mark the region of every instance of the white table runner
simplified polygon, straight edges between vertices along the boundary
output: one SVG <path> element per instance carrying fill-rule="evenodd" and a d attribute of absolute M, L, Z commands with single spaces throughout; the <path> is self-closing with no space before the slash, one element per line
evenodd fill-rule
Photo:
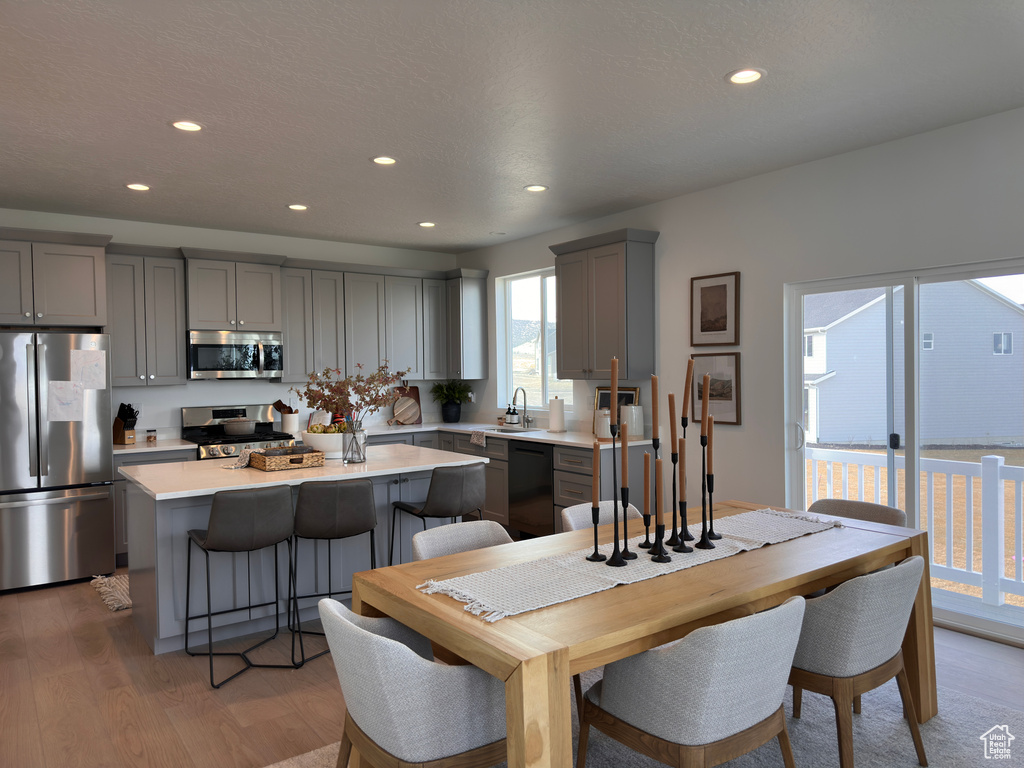
<path fill-rule="evenodd" d="M 630 584 L 723 558 L 745 551 L 838 527 L 838 522 L 817 517 L 763 509 L 726 517 L 715 522 L 716 531 L 723 538 L 715 541 L 715 549 L 695 549 L 690 553 L 669 552 L 671 563 L 652 563 L 647 551 L 636 546 L 643 537 L 630 538 L 629 548 L 640 556 L 624 567 L 612 568 L 601 562 L 589 562 L 585 558 L 592 548 L 440 581 L 429 580 L 417 588 L 427 594 L 444 594 L 467 604 L 465 609 L 489 622 L 603 591 L 621 584 Z M 688 527 L 699 540 L 702 525 L 698 522 Z M 598 549 L 606 555 L 611 555 L 613 544 L 605 544 Z"/>

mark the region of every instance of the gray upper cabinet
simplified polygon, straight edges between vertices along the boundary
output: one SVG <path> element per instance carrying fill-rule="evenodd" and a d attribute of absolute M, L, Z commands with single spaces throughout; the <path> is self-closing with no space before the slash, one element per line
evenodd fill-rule
<path fill-rule="evenodd" d="M 181 258 L 159 257 L 112 253 L 107 258 L 107 274 L 109 303 L 107 331 L 111 337 L 112 386 L 184 384 L 187 379 L 186 365 L 185 264 Z"/>
<path fill-rule="evenodd" d="M 278 265 L 192 258 L 188 262 L 188 326 L 194 330 L 229 330 L 282 331 L 281 281 L 281 269 Z"/>
<path fill-rule="evenodd" d="M 0 240 L 0 268 L 5 276 L 0 291 L 0 323 L 12 325 L 32 325 L 101 326 L 107 323 L 105 253 L 103 245 L 87 245 L 11 240 Z M 91 236 L 106 244 L 110 237 Z"/>
<path fill-rule="evenodd" d="M 357 364 L 362 364 L 364 375 L 376 370 L 386 358 L 386 322 L 384 276 L 358 273 L 344 273 L 345 360 L 347 373 L 351 375 L 357 372 Z"/>
<path fill-rule="evenodd" d="M 327 367 L 345 371 L 345 297 L 343 273 L 326 271 L 312 270 L 313 313 L 313 338 L 314 350 L 312 371 L 322 371 Z"/>
<path fill-rule="evenodd" d="M 385 355 L 391 370 L 407 370 L 406 379 L 423 380 L 424 343 L 423 280 L 419 278 L 384 276 L 386 318 L 385 323 Z"/>
<path fill-rule="evenodd" d="M 423 279 L 423 380 L 438 380 L 448 378 L 447 338 L 447 284 L 445 280 Z"/>
<path fill-rule="evenodd" d="M 281 268 L 281 277 L 283 350 L 284 354 L 282 377 L 282 383 L 305 383 L 310 372 L 317 370 L 314 362 L 313 300 L 312 283 L 312 271 L 307 269 Z"/>
<path fill-rule="evenodd" d="M 465 275 L 447 280 L 448 345 L 447 350 L 449 376 L 453 378 L 470 379 L 483 379 L 488 377 L 487 341 L 486 336 L 488 325 L 486 311 L 486 279 Z"/>
<path fill-rule="evenodd" d="M 556 254 L 557 374 L 560 379 L 609 379 L 611 357 L 618 357 L 620 378 L 630 380 L 642 379 L 654 372 L 655 355 L 654 334 L 654 245 L 659 233 L 644 230 L 626 229 L 551 246 L 551 250 Z"/>

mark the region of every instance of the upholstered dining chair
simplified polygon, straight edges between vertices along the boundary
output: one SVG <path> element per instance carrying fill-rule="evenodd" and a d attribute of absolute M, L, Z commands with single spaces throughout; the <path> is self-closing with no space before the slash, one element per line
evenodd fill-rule
<path fill-rule="evenodd" d="M 347 766 L 352 748 L 376 768 L 410 768 L 428 765 L 432 768 L 486 768 L 506 760 L 506 724 L 504 683 L 475 667 L 442 665 L 429 659 L 430 645 L 424 637 L 392 619 L 360 617 L 335 600 L 323 598 L 318 606 L 346 706 L 338 766 Z"/>
<path fill-rule="evenodd" d="M 682 768 L 713 766 L 733 759 L 777 737 L 786 767 L 794 766 L 782 702 L 790 665 L 798 642 L 804 610 L 804 597 L 793 597 L 774 609 L 696 630 L 680 640 L 606 665 L 603 679 L 586 692 L 581 720 L 577 768 L 585 768 L 590 725 L 652 759 Z"/>
<path fill-rule="evenodd" d="M 854 699 L 895 677 L 920 765 L 927 765 L 901 648 L 907 626 L 924 571 L 924 559 L 914 555 L 892 568 L 857 577 L 841 584 L 828 594 L 807 601 L 804 623 L 789 680 L 793 688 L 793 715 L 800 718 L 803 689 L 830 696 L 835 710 L 841 768 L 854 768 L 851 710 Z"/>
<path fill-rule="evenodd" d="M 446 525 L 416 533 L 412 539 L 412 558 L 416 561 L 509 543 L 513 541 L 503 526 L 492 520 L 477 520 Z"/>
<path fill-rule="evenodd" d="M 583 503 L 561 509 L 562 532 L 585 529 L 593 525 L 592 512 L 592 505 L 588 503 Z M 599 504 L 599 525 L 611 524 L 615 500 L 601 500 Z M 641 520 L 642 516 L 638 509 L 633 505 L 629 504 L 626 511 L 628 520 Z"/>
<path fill-rule="evenodd" d="M 418 505 L 402 501 L 393 502 L 392 521 L 389 545 L 389 566 L 393 563 L 396 522 L 396 514 L 400 511 L 421 519 L 425 531 L 427 518 L 450 518 L 453 524 L 458 517 L 481 511 L 485 498 L 485 473 L 484 464 L 473 464 L 464 466 L 444 467 L 435 467 L 432 472 L 426 500 Z"/>
<path fill-rule="evenodd" d="M 324 635 L 319 631 L 300 628 L 300 600 L 330 596 L 351 590 L 335 589 L 332 541 L 368 534 L 370 569 L 376 568 L 375 529 L 377 522 L 372 483 L 369 479 L 338 481 L 310 481 L 300 484 L 295 506 L 293 557 L 294 582 L 290 590 L 289 627 L 293 634 L 292 661 L 297 667 L 329 652 L 327 648 L 307 657 L 302 634 Z M 315 540 L 326 541 L 326 583 L 321 587 L 316 571 L 320 558 L 316 557 Z M 298 587 L 300 572 L 311 573 L 312 590 L 300 592 Z M 313 552 L 308 545 L 303 556 L 301 544 L 303 540 L 314 540 Z M 298 637 L 299 655 L 296 659 L 295 638 L 296 633 Z M 300 562 L 308 567 L 300 569 Z"/>
<path fill-rule="evenodd" d="M 809 512 L 906 527 L 906 516 L 905 512 L 896 508 L 884 505 L 861 501 L 829 498 L 830 499 L 820 499 L 812 503 L 808 509 Z"/>

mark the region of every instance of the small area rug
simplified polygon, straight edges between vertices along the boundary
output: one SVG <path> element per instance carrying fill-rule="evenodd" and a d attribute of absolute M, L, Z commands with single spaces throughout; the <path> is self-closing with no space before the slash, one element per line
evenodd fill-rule
<path fill-rule="evenodd" d="M 111 611 L 118 611 L 132 608 L 132 603 L 129 592 L 129 578 L 127 574 L 119 574 L 110 577 L 96 576 L 92 579 L 91 583 L 100 595 L 103 601 Z"/>
<path fill-rule="evenodd" d="M 1016 746 L 1024 741 L 1024 713 L 939 687 L 939 714 L 920 727 L 929 765 L 933 768 L 975 768 L 997 762 L 985 759 L 983 735 L 994 727 L 1004 726 L 1017 738 L 1011 745 L 1012 756 L 995 764 L 1024 765 L 1024 747 Z M 894 679 L 862 697 L 862 715 L 854 715 L 854 749 L 857 768 L 913 768 L 918 765 L 909 730 L 902 719 L 902 707 Z M 828 698 L 804 691 L 802 717 L 798 720 L 791 717 L 791 694 L 787 692 L 785 705 L 795 764 L 807 768 L 838 768 L 838 752 L 833 708 Z M 592 729 L 587 760 L 587 768 L 655 768 L 661 764 L 638 754 Z M 283 761 L 268 768 L 334 768 L 340 746 L 336 743 Z M 730 768 L 781 768 L 783 762 L 777 741 L 773 740 L 758 749 L 726 764 Z M 597 679 L 597 673 L 584 674 L 584 688 Z M 574 712 L 573 756 L 574 762 L 578 730 Z"/>

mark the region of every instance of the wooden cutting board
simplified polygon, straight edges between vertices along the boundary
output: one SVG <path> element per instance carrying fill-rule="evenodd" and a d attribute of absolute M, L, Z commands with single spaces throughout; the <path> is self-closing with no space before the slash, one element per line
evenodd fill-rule
<path fill-rule="evenodd" d="M 422 419 L 418 387 L 414 386 L 410 387 L 396 387 L 395 391 L 399 396 L 394 405 L 394 417 L 387 423 L 405 425 L 422 423 Z"/>

